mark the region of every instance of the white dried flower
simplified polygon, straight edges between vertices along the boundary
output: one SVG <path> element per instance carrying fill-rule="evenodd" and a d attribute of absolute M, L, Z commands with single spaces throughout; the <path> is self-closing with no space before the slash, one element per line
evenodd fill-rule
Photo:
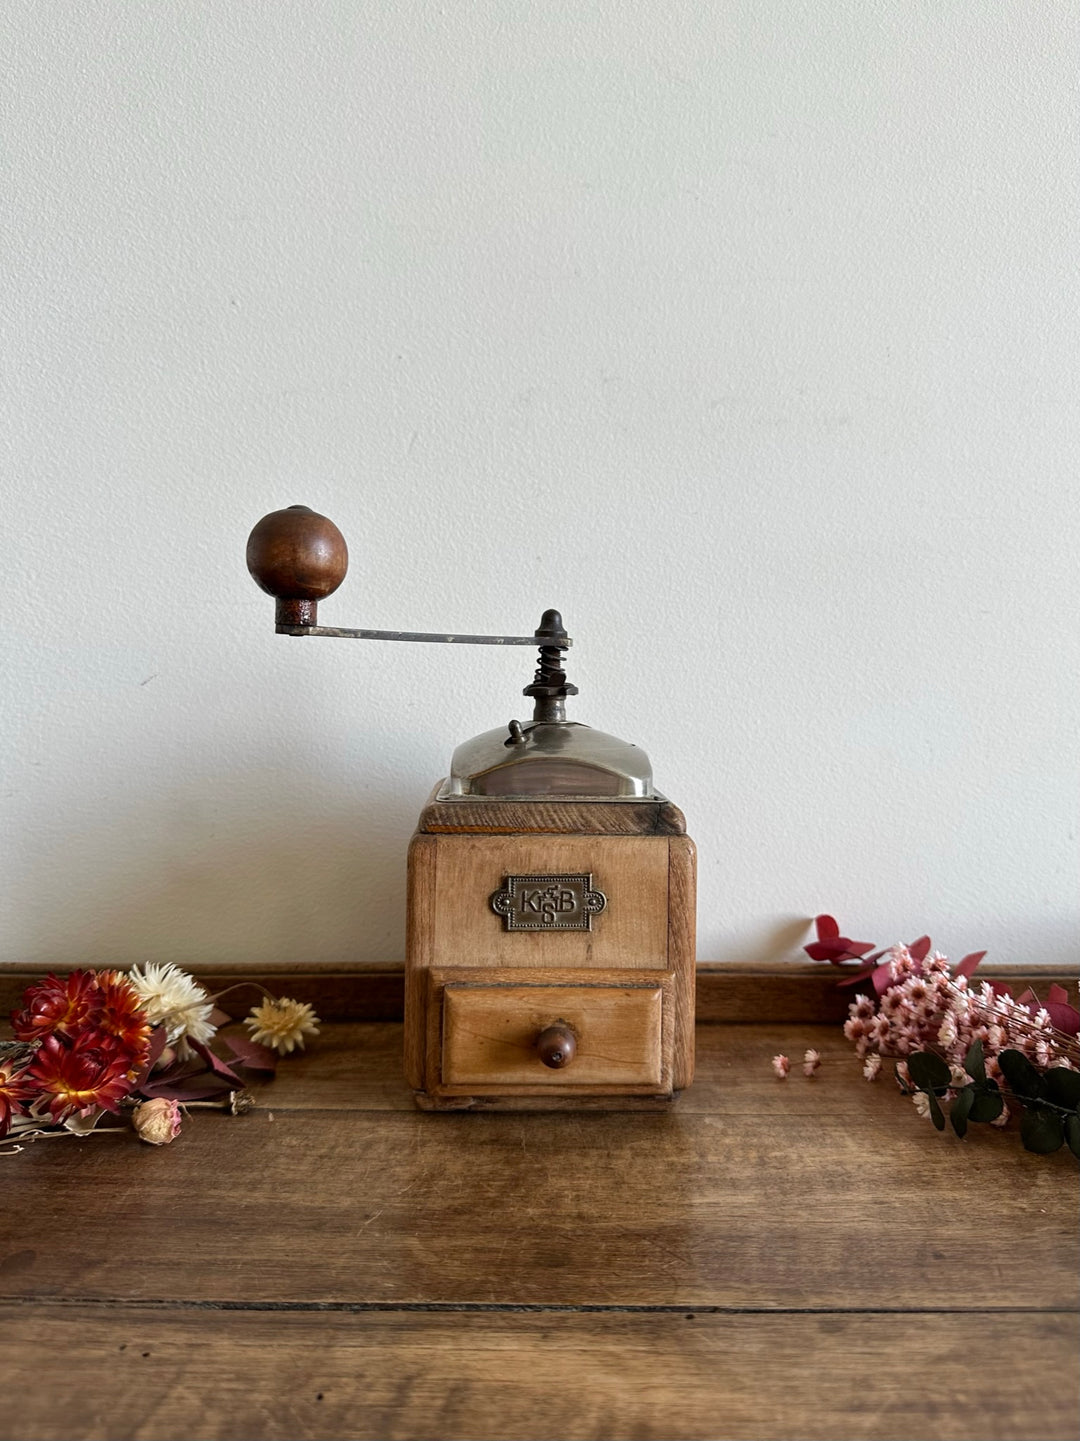
<path fill-rule="evenodd" d="M 267 1000 L 252 1010 L 244 1023 L 249 1029 L 253 1041 L 271 1048 L 280 1054 L 287 1054 L 297 1047 L 304 1049 L 304 1034 L 315 1035 L 319 1034 L 318 1019 L 310 1005 L 282 997 Z"/>
<path fill-rule="evenodd" d="M 179 1056 L 184 1059 L 190 1053 L 185 1041 L 189 1038 L 206 1044 L 217 1031 L 210 1019 L 213 1011 L 213 1004 L 206 992 L 191 976 L 173 964 L 159 965 L 148 963 L 140 970 L 137 966 L 130 972 L 129 979 L 137 994 L 151 1024 L 165 1026 L 168 1043 L 175 1045 Z"/>

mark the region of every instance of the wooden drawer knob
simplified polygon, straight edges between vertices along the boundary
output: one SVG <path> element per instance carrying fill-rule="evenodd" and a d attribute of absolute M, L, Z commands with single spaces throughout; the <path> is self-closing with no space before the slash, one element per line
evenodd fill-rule
<path fill-rule="evenodd" d="M 576 1038 L 571 1028 L 565 1022 L 557 1022 L 542 1030 L 535 1045 L 540 1059 L 545 1066 L 554 1069 L 563 1069 L 573 1061 L 576 1053 Z"/>

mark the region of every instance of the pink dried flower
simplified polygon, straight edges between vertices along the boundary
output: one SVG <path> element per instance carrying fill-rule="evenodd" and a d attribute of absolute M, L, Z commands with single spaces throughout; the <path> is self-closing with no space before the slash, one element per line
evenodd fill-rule
<path fill-rule="evenodd" d="M 804 1056 L 803 1073 L 808 1078 L 812 1077 L 820 1066 L 821 1060 L 820 1052 L 815 1049 L 811 1048 L 806 1050 Z"/>
<path fill-rule="evenodd" d="M 181 1128 L 180 1106 L 175 1099 L 156 1098 L 140 1103 L 132 1114 L 133 1125 L 141 1140 L 156 1145 L 168 1144 L 176 1138 Z"/>
<path fill-rule="evenodd" d="M 785 1055 L 779 1054 L 772 1057 L 772 1067 L 778 1079 L 782 1080 L 786 1079 L 790 1069 L 790 1059 Z"/>
<path fill-rule="evenodd" d="M 863 1076 L 868 1081 L 875 1081 L 881 1069 L 882 1063 L 880 1055 L 874 1054 L 868 1057 L 865 1062 L 863 1068 Z"/>
<path fill-rule="evenodd" d="M 850 1040 L 857 1040 L 865 1036 L 869 1028 L 866 1020 L 856 1015 L 852 1014 L 844 1025 L 844 1034 Z"/>
<path fill-rule="evenodd" d="M 916 973 L 920 964 L 912 956 L 910 951 L 906 945 L 898 944 L 888 949 L 884 954 L 883 963 L 889 963 L 894 981 L 901 981 Z"/>
<path fill-rule="evenodd" d="M 929 999 L 930 991 L 926 982 L 920 975 L 915 975 L 906 980 L 901 987 L 902 992 L 907 1003 L 913 1006 L 919 1006 Z"/>
<path fill-rule="evenodd" d="M 1007 1123 L 1010 1116 L 1008 1105 L 1003 1103 L 1003 1108 L 1001 1114 L 989 1123 L 996 1128 L 1003 1128 Z"/>
<path fill-rule="evenodd" d="M 875 1003 L 872 997 L 865 995 L 859 995 L 852 1004 L 850 1008 L 850 1014 L 854 1017 L 866 1021 L 871 1019 L 875 1013 Z"/>
<path fill-rule="evenodd" d="M 950 1047 L 956 1042 L 958 1034 L 956 1016 L 951 1011 L 946 1014 L 939 1027 L 938 1039 L 941 1046 Z"/>

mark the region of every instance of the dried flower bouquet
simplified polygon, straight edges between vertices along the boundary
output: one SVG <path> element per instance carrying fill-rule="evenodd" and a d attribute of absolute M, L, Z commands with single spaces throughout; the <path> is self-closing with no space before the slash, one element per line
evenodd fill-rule
<path fill-rule="evenodd" d="M 254 1105 L 238 1069 L 273 1075 L 278 1057 L 304 1046 L 306 1036 L 318 1034 L 318 1020 L 309 1005 L 268 994 L 243 1020 L 248 1035 L 225 1030 L 233 1021 L 195 979 L 175 965 L 147 965 L 129 972 L 77 970 L 62 978 L 51 974 L 25 991 L 21 1008 L 12 1013 L 13 1041 L 0 1041 L 0 1138 L 23 1142 L 53 1136 L 92 1134 L 106 1114 L 128 1117 L 138 1137 L 151 1144 L 169 1144 L 180 1131 L 182 1111 L 192 1106 L 210 1106 L 239 1114 Z M 209 1043 L 218 1035 L 232 1054 L 231 1064 L 213 1051 Z M 9 1144 L 7 1155 L 23 1149 Z"/>
<path fill-rule="evenodd" d="M 859 960 L 864 968 L 840 985 L 863 987 L 851 1004 L 843 1033 L 853 1043 L 867 1080 L 876 1080 L 885 1057 L 895 1059 L 898 1084 L 911 1097 L 918 1112 L 944 1131 L 947 1116 L 957 1136 L 965 1136 L 969 1122 L 1006 1126 L 1012 1109 L 1020 1112 L 1020 1135 L 1026 1149 L 1046 1155 L 1066 1145 L 1080 1159 L 1080 1015 L 1063 987 L 1052 984 L 1044 1002 L 1030 989 L 1017 999 L 1005 983 L 972 980 L 985 952 L 971 953 L 953 969 L 947 957 L 932 948 L 929 936 L 874 952 L 872 943 L 844 938 L 831 915 L 816 917 L 817 940 L 804 947 L 811 958 L 837 964 Z M 776 1056 L 771 1063 L 782 1080 L 791 1068 L 787 1057 Z M 808 1051 L 804 1071 L 808 1077 L 817 1069 Z"/>

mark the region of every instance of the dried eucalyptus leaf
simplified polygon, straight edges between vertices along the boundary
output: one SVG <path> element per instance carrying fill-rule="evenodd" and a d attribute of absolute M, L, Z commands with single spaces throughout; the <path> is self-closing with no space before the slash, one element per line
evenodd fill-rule
<path fill-rule="evenodd" d="M 998 1062 L 1013 1094 L 1022 1100 L 1035 1100 L 1042 1094 L 1042 1080 L 1037 1070 L 1023 1053 L 1014 1049 L 1005 1049 L 998 1054 Z"/>
<path fill-rule="evenodd" d="M 1044 1092 L 1046 1099 L 1057 1105 L 1070 1109 L 1080 1105 L 1080 1073 L 1064 1067 L 1053 1067 L 1045 1072 L 1043 1076 Z"/>
<path fill-rule="evenodd" d="M 909 1056 L 907 1062 L 909 1075 L 918 1089 L 931 1093 L 940 1093 L 949 1087 L 951 1076 L 950 1067 L 941 1057 L 932 1052 L 916 1052 Z"/>
<path fill-rule="evenodd" d="M 1021 1125 L 1021 1136 L 1025 1149 L 1037 1154 L 1049 1154 L 1059 1150 L 1064 1141 L 1064 1129 L 1061 1116 L 1055 1112 L 1040 1108 L 1025 1111 Z"/>
<path fill-rule="evenodd" d="M 1074 1113 L 1065 1118 L 1064 1129 L 1066 1140 L 1070 1150 L 1076 1157 L 1080 1159 L 1080 1116 Z"/>
<path fill-rule="evenodd" d="M 982 1040 L 976 1039 L 969 1048 L 965 1057 L 964 1064 L 965 1071 L 976 1083 L 983 1083 L 986 1079 L 985 1060 Z"/>
<path fill-rule="evenodd" d="M 975 1091 L 973 1086 L 966 1086 L 959 1091 L 950 1112 L 950 1121 L 957 1136 L 963 1138 L 967 1130 L 968 1121 L 975 1099 Z"/>
<path fill-rule="evenodd" d="M 968 1118 L 975 1123 L 988 1123 L 994 1121 L 1001 1115 L 1004 1108 L 1003 1099 L 995 1086 L 993 1090 L 981 1090 L 974 1098 Z"/>

